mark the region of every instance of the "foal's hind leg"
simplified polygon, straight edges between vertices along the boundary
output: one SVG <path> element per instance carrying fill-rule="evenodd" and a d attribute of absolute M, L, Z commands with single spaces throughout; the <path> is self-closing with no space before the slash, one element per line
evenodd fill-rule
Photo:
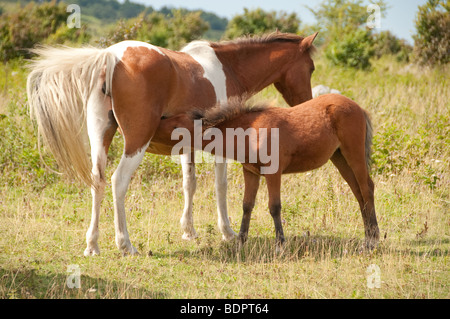
<path fill-rule="evenodd" d="M 280 197 L 281 179 L 281 173 L 270 175 L 266 175 L 266 181 L 268 189 L 269 197 L 269 207 L 270 213 L 273 219 L 275 227 L 276 237 L 277 251 L 280 251 L 285 241 L 284 233 L 283 231 L 281 219 L 281 201 Z"/>
<path fill-rule="evenodd" d="M 87 246 L 84 252 L 84 256 L 99 255 L 100 251 L 98 246 L 100 205 L 103 198 L 106 183 L 105 176 L 105 170 L 107 158 L 107 153 L 113 137 L 117 129 L 117 123 L 112 115 L 110 98 L 106 96 L 99 89 L 92 94 L 88 102 L 87 109 L 87 119 L 88 133 L 91 147 L 92 169 L 92 174 L 95 185 L 91 188 L 92 198 L 92 215 L 90 225 L 86 234 L 86 238 Z"/>
<path fill-rule="evenodd" d="M 255 204 L 255 200 L 259 186 L 260 176 L 252 173 L 244 168 L 243 171 L 244 175 L 245 189 L 243 201 L 243 215 L 239 235 L 239 239 L 241 243 L 245 243 L 248 237 L 248 233 L 251 216 L 251 214 Z"/>
<path fill-rule="evenodd" d="M 370 248 L 374 248 L 378 242 L 379 238 L 379 230 L 376 215 L 374 201 L 374 184 L 370 177 L 368 172 L 363 149 L 358 152 L 356 151 L 357 147 L 355 147 L 349 151 L 342 148 L 342 154 L 354 175 L 355 180 L 357 181 L 362 199 L 360 205 L 365 231 L 366 245 Z M 357 198 L 359 197 L 355 194 Z"/>
<path fill-rule="evenodd" d="M 348 184 L 357 200 L 360 206 L 361 210 L 363 209 L 364 202 L 358 183 L 354 174 L 352 170 L 343 156 L 339 148 L 331 158 L 332 163 L 336 166 L 342 176 Z"/>
<path fill-rule="evenodd" d="M 180 156 L 181 160 L 183 175 L 183 189 L 184 193 L 185 203 L 183 214 L 180 220 L 181 226 L 184 232 L 182 236 L 183 239 L 188 240 L 194 239 L 198 236 L 194 228 L 193 223 L 193 198 L 196 188 L 195 163 L 195 152 L 187 153 Z"/>

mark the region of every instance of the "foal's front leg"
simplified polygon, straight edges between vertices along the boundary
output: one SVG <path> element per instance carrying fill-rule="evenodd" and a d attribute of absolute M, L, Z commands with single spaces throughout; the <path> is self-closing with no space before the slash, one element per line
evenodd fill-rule
<path fill-rule="evenodd" d="M 251 216 L 251 214 L 255 204 L 255 200 L 259 186 L 260 176 L 252 173 L 244 168 L 243 171 L 244 175 L 245 189 L 243 203 L 243 214 L 240 231 L 238 236 L 241 243 L 245 243 L 248 237 L 248 233 Z"/>

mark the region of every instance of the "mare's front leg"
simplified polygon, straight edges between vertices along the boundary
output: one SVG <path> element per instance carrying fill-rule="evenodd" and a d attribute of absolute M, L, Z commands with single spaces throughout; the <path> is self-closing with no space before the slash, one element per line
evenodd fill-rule
<path fill-rule="evenodd" d="M 245 187 L 243 203 L 243 215 L 239 234 L 238 236 L 241 243 L 245 243 L 248 237 L 248 233 L 251 216 L 251 214 L 255 204 L 255 200 L 259 186 L 260 176 L 252 173 L 244 168 L 243 168 Z"/>
<path fill-rule="evenodd" d="M 180 156 L 181 160 L 183 176 L 183 188 L 185 203 L 182 218 L 181 216 L 180 223 L 182 228 L 184 232 L 182 236 L 183 239 L 188 240 L 194 239 L 198 237 L 193 225 L 193 198 L 196 188 L 195 161 L 195 152 L 187 153 Z"/>
<path fill-rule="evenodd" d="M 280 251 L 283 247 L 285 240 L 281 219 L 281 201 L 280 197 L 281 179 L 281 173 L 269 175 L 265 175 L 267 184 L 269 197 L 269 210 L 274 222 L 276 235 L 276 241 L 277 251 Z"/>
<path fill-rule="evenodd" d="M 226 159 L 222 158 L 219 159 L 216 155 L 215 160 L 215 184 L 217 205 L 218 215 L 218 225 L 220 232 L 221 230 L 223 240 L 230 240 L 236 237 L 236 233 L 232 229 L 228 218 L 227 207 L 227 166 Z"/>

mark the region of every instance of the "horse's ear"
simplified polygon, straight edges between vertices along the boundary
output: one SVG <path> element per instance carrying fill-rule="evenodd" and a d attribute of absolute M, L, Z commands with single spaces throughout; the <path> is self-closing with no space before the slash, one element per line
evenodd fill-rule
<path fill-rule="evenodd" d="M 315 33 L 309 36 L 308 36 L 301 41 L 300 46 L 300 50 L 303 52 L 305 52 L 309 50 L 312 46 L 312 44 L 318 33 L 319 32 L 315 32 Z"/>

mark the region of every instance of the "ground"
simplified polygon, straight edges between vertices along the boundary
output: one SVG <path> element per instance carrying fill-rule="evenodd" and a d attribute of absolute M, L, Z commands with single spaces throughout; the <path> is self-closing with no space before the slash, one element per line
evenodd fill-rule
<path fill-rule="evenodd" d="M 217 228 L 213 163 L 197 164 L 197 190 L 194 200 L 194 223 L 199 239 L 184 242 L 179 222 L 183 206 L 181 166 L 167 157 L 147 155 L 133 179 L 126 198 L 127 218 L 130 239 L 141 255 L 123 258 L 114 244 L 113 209 L 111 191 L 108 185 L 100 219 L 100 256 L 84 258 L 85 235 L 90 219 L 90 189 L 53 172 L 42 163 L 37 147 L 36 129 L 30 121 L 26 104 L 25 84 L 27 72 L 20 63 L 10 63 L 1 67 L 0 129 L 1 135 L 0 150 L 0 298 L 449 298 L 450 190 L 450 99 L 448 69 L 424 69 L 399 63 L 388 57 L 374 61 L 372 71 L 356 71 L 330 66 L 318 55 L 312 80 L 313 86 L 321 84 L 337 89 L 371 113 L 374 130 L 372 176 L 376 187 L 375 200 L 381 235 L 380 247 L 371 252 L 362 250 L 364 231 L 358 205 L 349 188 L 331 163 L 309 173 L 284 176 L 282 182 L 282 215 L 287 243 L 284 253 L 276 254 L 273 222 L 268 212 L 266 186 L 262 179 L 250 227 L 248 242 L 241 249 L 233 242 L 223 242 Z M 230 163 L 228 173 L 228 208 L 233 229 L 238 232 L 242 213 L 243 180 L 240 164 Z M 122 139 L 117 134 L 110 153 L 107 176 L 111 175 L 120 158 Z M 258 95 L 258 99 L 276 99 L 281 106 L 285 106 L 274 88 L 270 87 Z M 80 287 L 69 288 L 71 277 L 74 268 L 80 271 Z M 42 158 L 50 168 L 55 168 L 51 155 L 44 153 Z"/>

